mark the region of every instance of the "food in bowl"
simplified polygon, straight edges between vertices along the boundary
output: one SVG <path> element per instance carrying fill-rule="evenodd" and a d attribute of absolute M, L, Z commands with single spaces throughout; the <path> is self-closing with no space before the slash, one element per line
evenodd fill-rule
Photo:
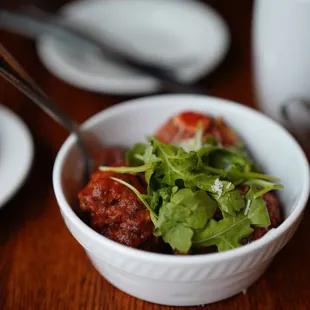
<path fill-rule="evenodd" d="M 270 229 L 279 227 L 282 220 L 279 200 L 273 191 L 283 189 L 277 178 L 262 173 L 257 164 L 253 161 L 239 135 L 220 118 L 215 118 L 208 115 L 191 111 L 185 111 L 170 118 L 158 129 L 154 136 L 147 138 L 146 143 L 138 143 L 129 150 L 121 161 L 118 154 L 114 161 L 113 153 L 109 159 L 110 165 L 100 167 L 93 175 L 91 181 L 78 193 L 79 205 L 77 212 L 90 227 L 107 238 L 130 247 L 165 254 L 191 255 L 231 250 L 245 245 L 264 236 Z"/>
<path fill-rule="evenodd" d="M 224 99 L 198 95 L 181 95 L 152 96 L 131 100 L 104 110 L 92 117 L 83 124 L 83 130 L 96 135 L 101 144 L 107 146 L 122 146 L 129 149 L 138 142 L 145 141 L 145 137 L 154 135 L 166 119 L 183 111 L 191 110 L 213 116 L 215 118 L 222 117 L 238 134 L 263 171 L 280 178 L 285 189 L 277 192 L 281 205 L 282 223 L 277 228 L 270 231 L 263 238 L 232 250 L 200 255 L 167 255 L 144 251 L 111 240 L 101 235 L 80 219 L 74 210 L 78 191 L 83 187 L 83 161 L 77 148 L 75 136 L 71 135 L 63 144 L 57 156 L 53 171 L 53 184 L 58 204 L 66 226 L 75 239 L 80 243 L 96 270 L 111 284 L 130 295 L 154 303 L 173 306 L 193 306 L 207 304 L 228 298 L 248 288 L 261 277 L 279 251 L 285 246 L 295 233 L 303 217 L 310 190 L 309 164 L 305 155 L 295 139 L 282 127 L 273 120 L 250 108 Z"/>

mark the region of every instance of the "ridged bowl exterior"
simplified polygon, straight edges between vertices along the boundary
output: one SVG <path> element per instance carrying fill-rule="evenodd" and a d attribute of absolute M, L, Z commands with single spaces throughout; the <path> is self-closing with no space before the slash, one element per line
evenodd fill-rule
<path fill-rule="evenodd" d="M 224 299 L 241 292 L 254 283 L 264 272 L 275 256 L 292 237 L 302 219 L 310 188 L 308 161 L 294 138 L 284 129 L 272 120 L 254 110 L 223 99 L 196 95 L 165 95 L 142 98 L 110 108 L 94 116 L 84 125 L 84 129 L 93 131 L 107 145 L 124 145 L 129 147 L 138 142 L 145 141 L 145 136 L 150 135 L 170 116 L 189 109 L 223 117 L 240 134 L 251 152 L 266 172 L 281 178 L 285 189 L 279 193 L 282 209 L 285 220 L 278 228 L 270 231 L 261 239 L 234 250 L 212 254 L 188 256 L 176 256 L 151 253 L 125 247 L 98 234 L 79 219 L 72 209 L 76 200 L 76 193 L 81 188 L 82 170 L 82 161 L 76 149 L 74 136 L 70 136 L 59 151 L 55 163 L 53 174 L 53 184 L 57 200 L 66 225 L 78 242 L 82 245 L 96 269 L 111 283 L 128 294 L 153 303 L 178 306 L 203 305 Z"/>
<path fill-rule="evenodd" d="M 77 241 L 83 246 L 95 268 L 113 285 L 128 294 L 146 301 L 154 303 L 175 306 L 190 306 L 207 304 L 228 298 L 245 290 L 260 278 L 268 267 L 274 257 L 287 243 L 291 238 L 299 225 L 301 217 L 288 229 L 275 239 L 261 248 L 249 253 L 227 260 L 196 263 L 192 265 L 172 264 L 167 264 L 156 261 L 156 257 L 153 261 L 145 261 L 142 255 L 133 259 L 114 249 L 103 248 L 98 244 L 80 232 L 79 228 L 67 217 L 62 214 L 68 228 Z"/>

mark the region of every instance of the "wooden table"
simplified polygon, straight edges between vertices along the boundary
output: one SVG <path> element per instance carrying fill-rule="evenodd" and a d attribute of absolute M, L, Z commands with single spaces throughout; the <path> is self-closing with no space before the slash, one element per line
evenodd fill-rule
<path fill-rule="evenodd" d="M 0 310 L 81 309 L 129 310 L 174 309 L 171 307 L 163 307 L 151 304 L 135 299 L 116 289 L 101 277 L 91 265 L 82 248 L 74 239 L 66 228 L 62 219 L 54 196 L 51 179 L 53 163 L 58 150 L 68 134 L 26 98 L 2 80 L 0 90 L 0 102 L 8 106 L 23 118 L 28 125 L 34 137 L 36 152 L 36 156 L 31 174 L 21 191 L 0 212 Z M 264 276 L 248 290 L 246 295 L 240 294 L 227 300 L 203 307 L 203 309 L 275 309 L 299 310 L 310 309 L 310 210 L 308 210 L 300 228 L 290 243 L 282 250 Z M 232 1 L 222 0 L 208 1 L 221 13 L 229 24 L 233 40 L 232 47 L 226 60 L 216 71 L 201 83 L 214 95 L 234 100 L 250 106 L 255 106 L 251 81 L 250 50 L 250 27 L 252 8 L 251 1 L 245 0 Z M 34 43 L 21 37 L 1 32 L 1 41 L 60 106 L 80 122 L 109 106 L 118 103 L 128 98 L 91 93 L 70 86 L 50 74 L 42 65 L 36 55 Z M 6 7 L 17 7 L 23 4 L 35 3 L 45 9 L 54 10 L 66 1 L 56 0 L 47 2 L 41 1 L 6 1 Z M 202 309 L 193 307 L 188 309 Z"/>

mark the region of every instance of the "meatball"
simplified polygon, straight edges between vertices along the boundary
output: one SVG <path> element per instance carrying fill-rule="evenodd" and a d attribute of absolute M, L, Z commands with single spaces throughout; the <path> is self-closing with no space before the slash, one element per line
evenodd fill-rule
<path fill-rule="evenodd" d="M 204 132 L 210 127 L 211 119 L 207 116 L 199 113 L 193 112 L 184 112 L 180 113 L 169 119 L 160 127 L 156 134 L 157 139 L 164 143 L 171 144 L 177 144 L 182 140 L 190 138 L 194 136 L 197 130 L 197 126 L 200 121 Z"/>
<path fill-rule="evenodd" d="M 234 130 L 233 130 L 226 124 L 222 118 L 216 118 L 218 119 L 213 119 L 212 123 L 207 133 L 211 135 L 225 147 L 227 147 L 231 145 L 236 144 L 240 142 L 240 138 L 239 137 Z"/>
<path fill-rule="evenodd" d="M 171 118 L 165 123 L 160 127 L 156 134 L 157 139 L 164 143 L 171 144 L 177 144 L 183 140 L 188 139 L 193 137 L 197 131 L 197 126 L 199 122 L 202 124 L 203 133 L 204 137 L 208 135 L 212 136 L 224 146 L 228 146 L 236 143 L 240 141 L 240 140 L 236 133 L 229 127 L 226 124 L 222 118 L 215 119 L 203 114 L 195 112 L 184 112 L 178 114 Z"/>
<path fill-rule="evenodd" d="M 127 246 L 136 248 L 143 244 L 152 235 L 154 228 L 149 212 L 133 191 L 124 185 L 110 178 L 115 177 L 121 179 L 135 187 L 139 192 L 144 194 L 146 191 L 146 185 L 142 177 L 138 175 L 120 174 L 113 172 L 104 172 L 98 171 L 93 174 L 91 181 L 79 192 L 78 196 L 80 204 L 80 209 L 85 213 L 89 214 L 90 222 L 90 226 L 97 232 L 110 239 Z"/>

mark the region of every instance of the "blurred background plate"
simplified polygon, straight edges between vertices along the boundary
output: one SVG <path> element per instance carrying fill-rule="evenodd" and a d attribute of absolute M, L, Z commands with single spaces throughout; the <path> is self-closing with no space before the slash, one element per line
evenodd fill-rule
<path fill-rule="evenodd" d="M 34 150 L 32 138 L 28 129 L 21 119 L 10 110 L 1 105 L 0 106 L 0 208 L 14 195 L 21 186 L 29 173 L 32 163 Z"/>
<path fill-rule="evenodd" d="M 112 1 L 84 1 L 71 3 L 63 7 L 60 11 L 65 21 L 82 27 L 85 31 L 89 31 L 99 39 L 112 44 L 116 44 L 120 47 L 142 59 L 168 66 L 175 70 L 179 79 L 184 82 L 191 83 L 196 81 L 213 70 L 225 56 L 229 46 L 230 38 L 228 28 L 222 18 L 212 9 L 206 5 L 197 1 L 185 0 L 116 0 Z M 38 41 L 38 54 L 45 66 L 54 74 L 68 83 L 77 87 L 94 91 L 119 94 L 137 94 L 150 93 L 158 90 L 159 84 L 155 79 L 138 74 L 111 62 L 101 54 L 87 53 L 77 49 L 70 48 L 50 37 L 41 37 Z"/>

